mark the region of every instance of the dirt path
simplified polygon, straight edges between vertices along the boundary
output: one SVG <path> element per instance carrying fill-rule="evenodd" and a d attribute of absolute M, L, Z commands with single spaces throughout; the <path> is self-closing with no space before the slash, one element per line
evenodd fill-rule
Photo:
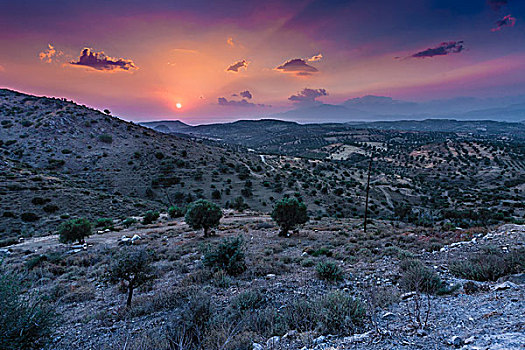
<path fill-rule="evenodd" d="M 142 225 L 127 229 L 122 229 L 118 231 L 110 231 L 99 234 L 95 232 L 90 237 L 86 239 L 87 246 L 100 245 L 104 245 L 113 246 L 117 245 L 123 236 L 131 238 L 135 235 L 142 237 L 146 237 L 152 234 L 166 234 L 175 231 L 180 234 L 195 232 L 185 223 L 183 219 L 170 219 L 165 216 L 163 221 L 150 225 Z M 29 250 L 35 252 L 41 252 L 46 251 L 61 244 L 58 240 L 58 235 L 49 235 L 51 236 L 37 237 L 25 240 L 20 243 L 3 248 L 15 251 L 22 251 Z M 225 226 L 257 222 L 268 222 L 272 220 L 269 215 L 263 215 L 249 212 L 243 213 L 227 213 L 221 220 L 221 226 Z"/>

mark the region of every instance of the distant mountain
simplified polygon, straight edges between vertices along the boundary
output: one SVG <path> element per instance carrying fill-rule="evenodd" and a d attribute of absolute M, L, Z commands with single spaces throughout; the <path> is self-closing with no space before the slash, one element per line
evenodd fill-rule
<path fill-rule="evenodd" d="M 178 120 L 166 120 L 162 121 L 142 122 L 141 121 L 140 125 L 153 129 L 160 132 L 167 133 L 178 133 L 188 129 L 193 128 L 191 126 L 182 122 Z"/>
<path fill-rule="evenodd" d="M 305 122 L 314 122 L 318 123 L 331 122 L 406 120 L 443 119 L 474 120 L 525 121 L 525 96 L 483 99 L 471 97 L 459 97 L 451 99 L 434 100 L 425 102 L 413 102 L 394 99 L 390 97 L 369 95 L 347 100 L 340 105 L 324 104 L 294 109 L 286 112 L 276 114 L 269 116 L 272 118 Z"/>

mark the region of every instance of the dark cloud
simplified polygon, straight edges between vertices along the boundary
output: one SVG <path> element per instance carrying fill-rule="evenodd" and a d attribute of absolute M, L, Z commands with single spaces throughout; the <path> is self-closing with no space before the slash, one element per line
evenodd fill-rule
<path fill-rule="evenodd" d="M 244 98 L 248 99 L 252 99 L 253 96 L 252 95 L 248 90 L 244 91 L 241 91 L 239 95 Z"/>
<path fill-rule="evenodd" d="M 97 70 L 106 71 L 122 70 L 126 71 L 133 70 L 138 68 L 132 60 L 125 59 L 121 58 L 114 58 L 106 56 L 104 52 L 94 52 L 89 48 L 84 48 L 79 56 L 78 61 L 74 61 L 70 62 L 70 64 L 90 67 Z"/>
<path fill-rule="evenodd" d="M 416 58 L 424 58 L 438 56 L 442 56 L 447 55 L 453 53 L 461 53 L 464 49 L 464 41 L 451 41 L 449 42 L 443 42 L 436 47 L 427 49 L 416 53 L 409 57 Z"/>
<path fill-rule="evenodd" d="M 516 18 L 511 16 L 512 15 L 508 15 L 497 21 L 496 23 L 496 27 L 492 28 L 491 31 L 494 32 L 502 30 L 505 27 L 512 27 L 514 26 L 516 22 Z"/>
<path fill-rule="evenodd" d="M 320 102 L 315 100 L 319 97 L 328 95 L 326 89 L 315 89 L 305 88 L 297 94 L 291 96 L 287 99 L 297 104 L 304 105 L 312 105 Z"/>
<path fill-rule="evenodd" d="M 497 11 L 501 9 L 502 7 L 507 5 L 508 4 L 508 0 L 487 0 L 487 2 L 491 8 L 495 11 Z"/>
<path fill-rule="evenodd" d="M 225 71 L 238 72 L 240 68 L 244 68 L 247 69 L 248 63 L 248 61 L 244 60 L 240 60 L 229 66 Z"/>
<path fill-rule="evenodd" d="M 253 98 L 253 96 L 248 90 L 244 90 L 246 91 L 243 91 L 238 94 L 232 94 L 232 97 L 242 97 L 242 99 L 240 100 L 229 100 L 224 97 L 219 97 L 218 100 L 218 104 L 221 106 L 245 107 L 271 107 L 271 106 L 263 104 L 259 104 L 250 102 L 247 100 Z"/>
<path fill-rule="evenodd" d="M 306 76 L 318 72 L 318 69 L 312 66 L 307 64 L 305 60 L 300 58 L 296 59 L 291 59 L 287 61 L 274 69 L 279 70 L 282 72 L 288 73 L 292 73 L 299 76 Z"/>

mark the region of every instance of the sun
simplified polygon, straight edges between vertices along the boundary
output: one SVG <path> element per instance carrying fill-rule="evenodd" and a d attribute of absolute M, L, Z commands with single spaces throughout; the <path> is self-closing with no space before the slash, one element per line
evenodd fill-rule
<path fill-rule="evenodd" d="M 177 109 L 181 109 L 182 108 L 182 104 L 180 103 L 176 103 L 176 107 Z"/>

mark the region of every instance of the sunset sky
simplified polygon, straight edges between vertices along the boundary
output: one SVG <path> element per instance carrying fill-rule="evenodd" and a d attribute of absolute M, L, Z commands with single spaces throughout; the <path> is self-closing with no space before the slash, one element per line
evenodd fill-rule
<path fill-rule="evenodd" d="M 0 87 L 41 95 L 63 97 L 101 109 L 108 108 L 116 115 L 128 120 L 179 119 L 189 123 L 213 122 L 270 115 L 314 101 L 337 104 L 351 98 L 372 94 L 414 101 L 462 96 L 491 97 L 525 94 L 525 0 L 401 0 L 297 1 L 180 1 L 176 0 L 124 1 L 18 1 L 0 1 Z"/>

